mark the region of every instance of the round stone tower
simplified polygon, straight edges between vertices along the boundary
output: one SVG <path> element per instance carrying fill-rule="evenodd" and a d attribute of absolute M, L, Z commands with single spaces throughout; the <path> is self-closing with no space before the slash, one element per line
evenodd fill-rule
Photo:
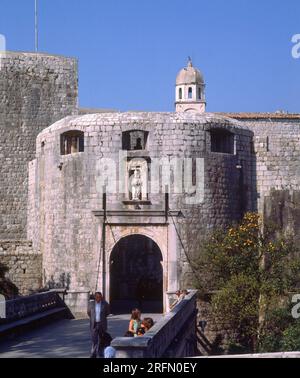
<path fill-rule="evenodd" d="M 252 185 L 251 148 L 252 132 L 236 121 L 206 113 L 188 112 L 184 113 L 107 113 L 68 117 L 47 128 L 38 136 L 36 158 L 30 165 L 32 184 L 30 188 L 30 211 L 29 238 L 33 240 L 34 248 L 41 250 L 43 258 L 44 284 L 54 287 L 67 284 L 70 290 L 78 294 L 101 289 L 117 311 L 127 311 L 142 300 L 144 311 L 166 308 L 167 293 L 193 284 L 189 261 L 198 253 L 201 242 L 214 227 L 222 226 L 240 218 L 252 205 L 251 193 Z"/>
<path fill-rule="evenodd" d="M 204 78 L 201 72 L 193 66 L 191 59 L 189 58 L 187 67 L 182 69 L 179 73 L 176 80 L 176 112 L 192 112 L 190 111 L 201 113 L 205 112 L 206 108 L 205 85 Z"/>

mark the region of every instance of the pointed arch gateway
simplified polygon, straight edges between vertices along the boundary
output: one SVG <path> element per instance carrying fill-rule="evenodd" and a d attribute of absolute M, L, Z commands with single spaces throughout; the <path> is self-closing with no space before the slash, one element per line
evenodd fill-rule
<path fill-rule="evenodd" d="M 138 307 L 145 313 L 163 313 L 163 256 L 161 251 L 157 244 L 150 238 L 143 235 L 137 234 L 124 237 L 113 248 L 110 258 L 110 301 L 113 313 L 129 313 L 133 308 Z"/>

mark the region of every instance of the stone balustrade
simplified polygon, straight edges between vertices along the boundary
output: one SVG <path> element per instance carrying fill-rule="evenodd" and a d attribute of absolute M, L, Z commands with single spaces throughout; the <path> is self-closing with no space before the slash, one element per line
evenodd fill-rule
<path fill-rule="evenodd" d="M 65 307 L 64 303 L 57 291 L 49 291 L 49 292 L 37 294 L 12 300 L 6 301 L 6 317 L 5 322 L 8 323 L 17 321 L 37 314 L 41 314 L 53 309 Z"/>
<path fill-rule="evenodd" d="M 156 323 L 152 329 L 143 336 L 132 338 L 117 338 L 113 340 L 112 345 L 117 351 L 117 358 L 158 358 L 167 357 L 174 358 L 196 356 L 196 327 L 197 311 L 196 307 L 197 297 L 197 291 L 191 291 L 189 295 L 183 300 L 172 310 L 161 318 L 162 319 Z"/>

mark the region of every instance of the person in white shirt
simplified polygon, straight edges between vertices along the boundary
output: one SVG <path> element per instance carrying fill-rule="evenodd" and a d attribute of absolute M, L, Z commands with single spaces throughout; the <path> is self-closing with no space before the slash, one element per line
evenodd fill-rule
<path fill-rule="evenodd" d="M 95 295 L 95 301 L 90 301 L 88 311 L 88 315 L 90 319 L 90 324 L 92 340 L 92 349 L 91 358 L 97 358 L 97 354 L 102 358 L 104 350 L 101 346 L 101 341 L 103 337 L 107 330 L 107 316 L 110 314 L 109 305 L 104 299 L 102 293 L 98 292 Z"/>

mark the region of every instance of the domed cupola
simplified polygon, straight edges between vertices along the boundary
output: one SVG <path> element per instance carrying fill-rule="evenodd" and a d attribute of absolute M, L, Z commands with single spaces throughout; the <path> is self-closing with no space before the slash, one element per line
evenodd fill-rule
<path fill-rule="evenodd" d="M 206 107 L 205 90 L 205 85 L 204 78 L 202 74 L 198 69 L 194 67 L 192 63 L 191 58 L 189 58 L 187 67 L 182 69 L 177 76 L 176 83 L 176 112 L 185 112 L 192 111 L 201 113 L 205 112 Z"/>

